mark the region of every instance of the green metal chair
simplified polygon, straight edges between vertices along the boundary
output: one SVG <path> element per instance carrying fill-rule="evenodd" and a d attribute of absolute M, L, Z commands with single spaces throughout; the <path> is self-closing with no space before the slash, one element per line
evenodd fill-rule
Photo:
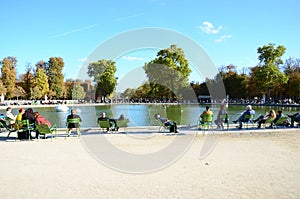
<path fill-rule="evenodd" d="M 114 130 L 118 127 L 112 128 L 112 127 L 110 123 L 109 119 L 98 119 L 98 123 L 100 128 L 100 131 L 101 129 L 103 133 L 105 131 L 112 132 L 116 132 L 116 130 Z"/>
<path fill-rule="evenodd" d="M 206 130 L 211 129 L 213 129 L 212 123 L 213 121 L 213 115 L 209 115 L 207 114 L 203 116 L 202 120 L 198 120 L 197 125 L 199 130 L 201 128 L 203 132 L 203 136 L 204 135 Z"/>
<path fill-rule="evenodd" d="M 122 120 L 118 119 L 117 121 L 116 119 L 117 127 L 119 128 L 123 128 L 125 133 L 126 130 L 126 127 L 128 127 L 128 124 L 129 120 L 128 119 L 124 119 Z"/>
<path fill-rule="evenodd" d="M 245 114 L 244 117 L 244 122 L 242 122 L 244 126 L 245 124 L 247 129 L 248 129 L 250 124 L 251 124 L 253 129 L 254 125 L 254 121 L 253 123 L 254 117 L 256 115 L 251 114 L 253 115 L 249 114 Z"/>
<path fill-rule="evenodd" d="M 6 122 L 7 121 L 1 120 L 0 121 L 0 128 L 3 128 L 9 132 L 6 138 L 7 140 L 12 132 L 16 132 L 18 130 L 13 128 L 12 128 L 7 125 Z M 16 135 L 16 140 L 18 138 Z"/>
<path fill-rule="evenodd" d="M 38 131 L 40 135 L 44 135 L 46 139 L 47 134 L 51 134 L 51 140 L 52 142 L 53 135 L 54 133 L 56 137 L 56 133 L 57 129 L 55 124 L 50 127 L 46 124 L 37 124 L 36 126 L 36 130 Z M 39 136 L 37 136 L 37 139 L 39 139 Z"/>
<path fill-rule="evenodd" d="M 155 119 L 159 125 L 159 132 L 162 132 L 162 129 L 165 134 L 166 130 L 169 130 L 170 126 L 166 126 L 164 122 L 162 122 L 159 118 L 155 118 Z"/>
<path fill-rule="evenodd" d="M 76 124 L 78 125 L 78 129 L 77 127 L 76 130 L 78 135 L 78 139 L 80 137 L 81 133 L 80 134 L 81 119 L 79 118 L 68 118 L 66 122 L 67 129 L 66 133 L 68 138 L 69 136 L 70 138 L 70 134 L 69 127 L 68 129 L 69 124 Z"/>
<path fill-rule="evenodd" d="M 21 121 L 22 125 L 22 127 L 19 131 L 18 129 L 18 132 L 24 132 L 28 133 L 28 139 L 30 142 L 31 132 L 34 131 L 35 131 L 35 125 L 34 123 L 30 124 L 28 118 L 27 120 L 23 120 Z"/>
<path fill-rule="evenodd" d="M 284 129 L 286 126 L 287 121 L 288 123 L 288 117 L 287 116 L 283 116 L 281 117 L 273 124 L 273 128 L 279 128 L 277 127 L 282 126 Z"/>
<path fill-rule="evenodd" d="M 264 129 L 266 129 L 266 125 L 270 124 L 271 127 L 274 128 L 273 123 L 275 119 L 276 118 L 268 118 L 263 124 Z"/>
<path fill-rule="evenodd" d="M 227 129 L 228 131 L 229 129 L 229 120 L 227 112 L 226 114 L 220 115 L 220 119 L 224 120 L 225 125 L 226 123 Z"/>

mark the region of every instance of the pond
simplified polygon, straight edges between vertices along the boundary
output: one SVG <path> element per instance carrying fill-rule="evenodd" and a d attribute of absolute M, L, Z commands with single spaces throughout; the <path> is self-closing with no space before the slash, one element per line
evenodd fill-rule
<path fill-rule="evenodd" d="M 196 124 L 200 114 L 205 110 L 205 105 L 189 104 L 180 105 L 162 104 L 113 104 L 111 105 L 96 105 L 69 106 L 70 110 L 72 108 L 77 109 L 77 112 L 83 120 L 82 125 L 83 128 L 93 128 L 98 127 L 97 122 L 97 118 L 100 116 L 101 112 L 105 112 L 111 118 L 118 118 L 122 113 L 129 121 L 128 126 L 151 126 L 158 125 L 154 118 L 154 113 L 159 113 L 162 117 L 166 117 L 177 122 L 180 125 L 194 125 Z M 37 107 L 32 110 L 37 111 L 53 123 L 56 123 L 59 128 L 65 128 L 65 123 L 67 116 L 70 112 L 57 112 L 54 107 L 48 107 Z M 299 112 L 300 112 L 300 107 L 288 107 L 266 106 L 254 106 L 253 108 L 256 112 L 255 118 L 262 114 L 264 114 L 271 109 L 278 110 L 283 110 L 284 115 Z M 229 115 L 229 121 L 232 121 L 238 118 L 245 109 L 246 105 L 229 105 L 227 111 Z M 216 118 L 219 109 L 219 105 L 211 105 L 211 109 L 214 114 L 214 118 Z M 17 114 L 17 108 L 13 108 L 13 113 Z M 0 110 L 0 113 L 5 114 L 5 110 Z"/>

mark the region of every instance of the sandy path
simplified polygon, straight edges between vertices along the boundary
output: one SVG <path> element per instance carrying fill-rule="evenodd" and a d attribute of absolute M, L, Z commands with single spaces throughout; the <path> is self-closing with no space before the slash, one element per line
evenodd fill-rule
<path fill-rule="evenodd" d="M 300 198 L 300 132 L 283 132 L 267 133 L 221 135 L 215 148 L 205 159 L 200 160 L 199 155 L 205 137 L 199 135 L 189 149 L 181 158 L 169 167 L 152 173 L 136 175 L 118 172 L 103 165 L 92 157 L 86 150 L 79 139 L 72 137 L 66 140 L 62 138 L 54 139 L 52 143 L 49 139 L 37 141 L 0 141 L 0 198 L 140 198 Z M 98 135 L 105 136 L 117 147 L 127 151 L 144 153 L 156 151 L 169 144 L 174 137 L 170 136 L 160 135 L 148 140 L 148 145 L 144 141 L 134 140 L 123 133 L 116 135 Z"/>

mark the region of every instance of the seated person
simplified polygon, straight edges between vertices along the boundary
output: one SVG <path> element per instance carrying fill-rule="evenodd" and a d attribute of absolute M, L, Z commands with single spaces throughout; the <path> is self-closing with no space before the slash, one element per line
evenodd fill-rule
<path fill-rule="evenodd" d="M 174 121 L 172 121 L 167 118 L 163 118 L 159 115 L 161 114 L 155 114 L 154 117 L 159 120 L 166 126 L 170 126 L 170 132 L 173 132 L 178 133 L 177 127 L 177 123 Z"/>
<path fill-rule="evenodd" d="M 100 119 L 101 120 L 108 120 L 110 124 L 110 128 L 111 127 L 113 131 L 118 131 L 119 127 L 117 127 L 117 123 L 116 120 L 108 117 L 106 117 L 106 113 L 104 112 L 103 111 L 98 119 L 98 123 Z M 109 128 L 107 128 L 107 131 L 109 131 Z"/>
<path fill-rule="evenodd" d="M 6 110 L 6 117 L 5 115 L 6 119 L 6 122 L 7 126 L 10 126 L 8 127 L 13 128 L 14 122 L 15 124 L 16 117 L 17 116 L 12 113 L 12 108 L 10 107 L 9 106 Z"/>
<path fill-rule="evenodd" d="M 202 112 L 201 116 L 200 114 L 201 123 L 203 124 L 204 122 L 204 118 L 209 115 L 213 116 L 213 113 L 208 106 L 206 106 L 206 110 Z"/>
<path fill-rule="evenodd" d="M 67 116 L 67 119 L 78 118 L 80 119 L 80 123 L 82 121 L 79 115 L 76 114 L 76 109 L 72 109 L 71 112 L 71 114 Z M 79 124 L 77 123 L 69 123 L 68 126 L 69 133 L 73 128 L 76 128 L 77 133 L 78 132 Z"/>
<path fill-rule="evenodd" d="M 273 109 L 271 110 L 263 116 L 264 115 L 259 116 L 257 119 L 253 120 L 254 123 L 258 122 L 258 128 L 261 128 L 261 124 L 265 123 L 269 118 L 273 118 L 274 119 L 276 118 L 276 114 L 274 110 Z"/>
<path fill-rule="evenodd" d="M 33 110 L 30 108 L 29 108 L 26 110 L 25 111 L 22 115 L 22 120 L 29 120 L 29 124 L 34 124 L 35 123 L 35 119 L 33 114 Z"/>
<path fill-rule="evenodd" d="M 296 113 L 292 115 L 289 115 L 287 116 L 291 118 L 291 125 L 289 126 L 294 127 L 294 122 L 298 122 L 298 126 L 300 122 L 300 113 Z"/>
<path fill-rule="evenodd" d="M 22 122 L 21 124 L 23 114 L 25 113 L 25 109 L 23 108 L 19 108 L 19 113 L 16 118 L 15 129 L 21 129 L 22 127 Z"/>
<path fill-rule="evenodd" d="M 29 109 L 26 109 L 24 113 L 22 115 L 22 120 L 28 120 L 29 124 L 29 126 L 29 128 L 34 129 L 35 127 L 35 119 L 34 117 L 32 108 L 27 108 Z M 30 133 L 30 130 L 27 130 L 26 133 L 26 140 L 30 135 L 30 138 L 33 138 Z M 22 124 L 22 128 L 27 127 L 28 127 L 26 124 Z M 17 136 L 20 137 L 24 136 L 22 132 L 20 132 L 20 135 Z"/>
<path fill-rule="evenodd" d="M 51 124 L 46 118 L 39 114 L 39 112 L 34 112 L 34 116 L 36 124 L 44 124 L 48 125 L 49 129 L 51 126 Z M 36 131 L 36 137 L 37 139 L 40 133 L 38 132 L 40 131 Z"/>
<path fill-rule="evenodd" d="M 277 125 L 278 127 L 278 125 L 283 126 L 284 126 L 288 127 L 290 124 L 289 120 L 286 120 L 279 124 L 276 124 L 278 120 L 282 117 L 284 117 L 284 113 L 283 115 L 282 110 L 278 110 L 276 117 L 271 126 L 272 128 L 273 123 Z"/>
<path fill-rule="evenodd" d="M 250 120 L 246 118 L 245 119 L 245 115 L 255 115 L 255 111 L 253 110 L 251 105 L 247 105 L 246 109 L 242 114 L 237 120 L 233 121 L 235 123 L 239 122 L 239 124 L 238 129 L 242 129 L 242 122 L 247 122 Z"/>
<path fill-rule="evenodd" d="M 118 119 L 119 120 L 125 120 L 125 118 L 123 114 L 122 113 Z"/>

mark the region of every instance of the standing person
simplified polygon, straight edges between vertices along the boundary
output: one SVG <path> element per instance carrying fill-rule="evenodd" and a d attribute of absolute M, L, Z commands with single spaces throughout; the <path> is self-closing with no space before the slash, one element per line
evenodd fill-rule
<path fill-rule="evenodd" d="M 67 116 L 67 119 L 78 118 L 80 119 L 80 123 L 82 121 L 79 115 L 76 114 L 76 109 L 72 109 L 71 112 L 71 114 Z M 74 128 L 76 128 L 77 133 L 78 132 L 79 124 L 77 123 L 68 123 L 68 128 L 69 132 Z"/>
<path fill-rule="evenodd" d="M 205 112 L 204 110 L 200 116 L 201 121 L 202 125 L 205 121 L 205 118 L 208 116 L 213 116 L 213 112 L 211 111 L 209 106 L 206 106 Z"/>
<path fill-rule="evenodd" d="M 255 115 L 255 111 L 253 110 L 251 105 L 247 105 L 246 109 L 242 114 L 237 120 L 233 121 L 235 123 L 239 122 L 239 124 L 238 129 L 242 129 L 242 122 L 248 122 L 249 120 L 250 119 L 245 117 L 246 115 L 250 116 L 253 115 L 253 116 Z"/>
<path fill-rule="evenodd" d="M 228 119 L 221 116 L 225 116 L 227 115 L 226 108 L 224 104 L 223 103 L 220 107 L 220 109 L 217 116 L 217 119 L 214 121 L 217 126 L 218 129 L 222 129 L 223 130 L 224 128 L 223 122 L 224 124 L 224 122 L 228 122 Z"/>
<path fill-rule="evenodd" d="M 7 126 L 12 127 L 14 125 L 16 118 L 16 114 L 15 116 L 12 112 L 12 108 L 10 107 L 9 106 L 6 110 L 6 116 L 5 114 L 6 120 L 6 122 Z"/>

